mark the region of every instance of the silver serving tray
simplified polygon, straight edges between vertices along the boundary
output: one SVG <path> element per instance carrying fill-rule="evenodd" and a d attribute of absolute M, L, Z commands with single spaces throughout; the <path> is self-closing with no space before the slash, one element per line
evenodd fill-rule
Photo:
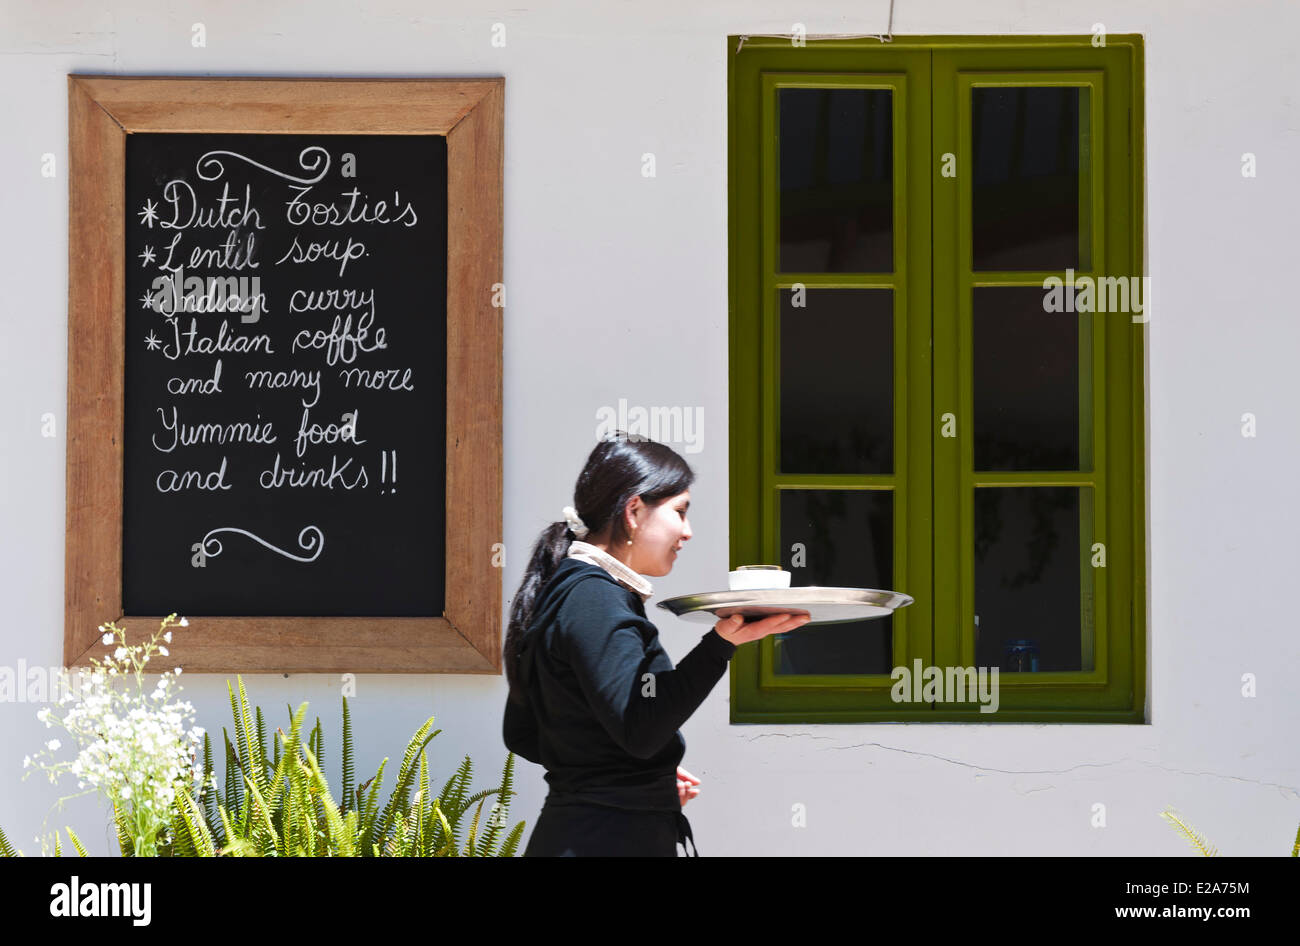
<path fill-rule="evenodd" d="M 887 616 L 897 609 L 913 603 L 914 599 L 906 594 L 884 590 L 812 586 L 802 586 L 785 589 L 758 589 L 699 593 L 674 597 L 658 602 L 658 606 L 688 621 L 711 625 L 722 619 L 738 613 L 744 615 L 747 623 L 780 613 L 808 614 L 812 619 L 803 626 L 844 623 Z"/>

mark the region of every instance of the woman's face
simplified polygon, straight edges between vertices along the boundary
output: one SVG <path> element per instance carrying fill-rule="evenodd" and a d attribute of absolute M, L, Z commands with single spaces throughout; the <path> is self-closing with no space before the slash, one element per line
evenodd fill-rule
<path fill-rule="evenodd" d="M 635 513 L 636 526 L 632 545 L 623 547 L 631 554 L 626 564 L 639 574 L 655 577 L 669 575 L 682 544 L 693 535 L 686 515 L 691 496 L 688 490 L 653 507 L 639 503 Z"/>

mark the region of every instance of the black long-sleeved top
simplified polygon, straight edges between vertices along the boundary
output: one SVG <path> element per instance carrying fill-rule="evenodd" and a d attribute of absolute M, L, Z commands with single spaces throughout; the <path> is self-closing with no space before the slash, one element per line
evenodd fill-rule
<path fill-rule="evenodd" d="M 502 724 L 507 749 L 546 768 L 545 777 L 553 793 L 574 792 L 639 807 L 680 811 L 675 772 L 685 752 L 685 741 L 678 729 L 701 704 L 724 673 L 736 648 L 711 629 L 675 669 L 659 642 L 657 628 L 647 619 L 641 597 L 597 565 L 567 557 L 542 590 L 531 623 L 520 646 L 518 671 L 527 706 L 508 700 Z"/>

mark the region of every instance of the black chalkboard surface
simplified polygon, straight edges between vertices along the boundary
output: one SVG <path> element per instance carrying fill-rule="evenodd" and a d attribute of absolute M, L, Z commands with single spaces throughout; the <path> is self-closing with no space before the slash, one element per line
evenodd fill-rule
<path fill-rule="evenodd" d="M 126 615 L 299 616 L 441 616 L 444 610 L 446 365 L 447 145 L 442 135 L 135 134 L 126 136 L 126 346 L 124 390 L 123 609 Z"/>

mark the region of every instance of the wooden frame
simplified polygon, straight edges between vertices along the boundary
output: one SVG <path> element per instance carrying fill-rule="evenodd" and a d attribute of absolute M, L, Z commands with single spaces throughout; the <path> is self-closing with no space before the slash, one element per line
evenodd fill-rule
<path fill-rule="evenodd" d="M 113 619 L 137 642 L 152 635 L 163 616 L 123 616 L 122 583 L 125 266 L 125 136 L 137 132 L 198 133 L 434 134 L 446 136 L 448 163 L 446 492 L 446 606 L 442 618 L 210 617 L 188 614 L 189 626 L 173 634 L 168 665 L 192 672 L 320 672 L 501 673 L 502 574 L 492 553 L 502 534 L 502 320 L 491 294 L 502 281 L 504 79 L 382 79 L 147 78 L 69 75 L 69 256 L 67 477 L 64 662 L 69 668 L 109 654 L 97 627 Z"/>

